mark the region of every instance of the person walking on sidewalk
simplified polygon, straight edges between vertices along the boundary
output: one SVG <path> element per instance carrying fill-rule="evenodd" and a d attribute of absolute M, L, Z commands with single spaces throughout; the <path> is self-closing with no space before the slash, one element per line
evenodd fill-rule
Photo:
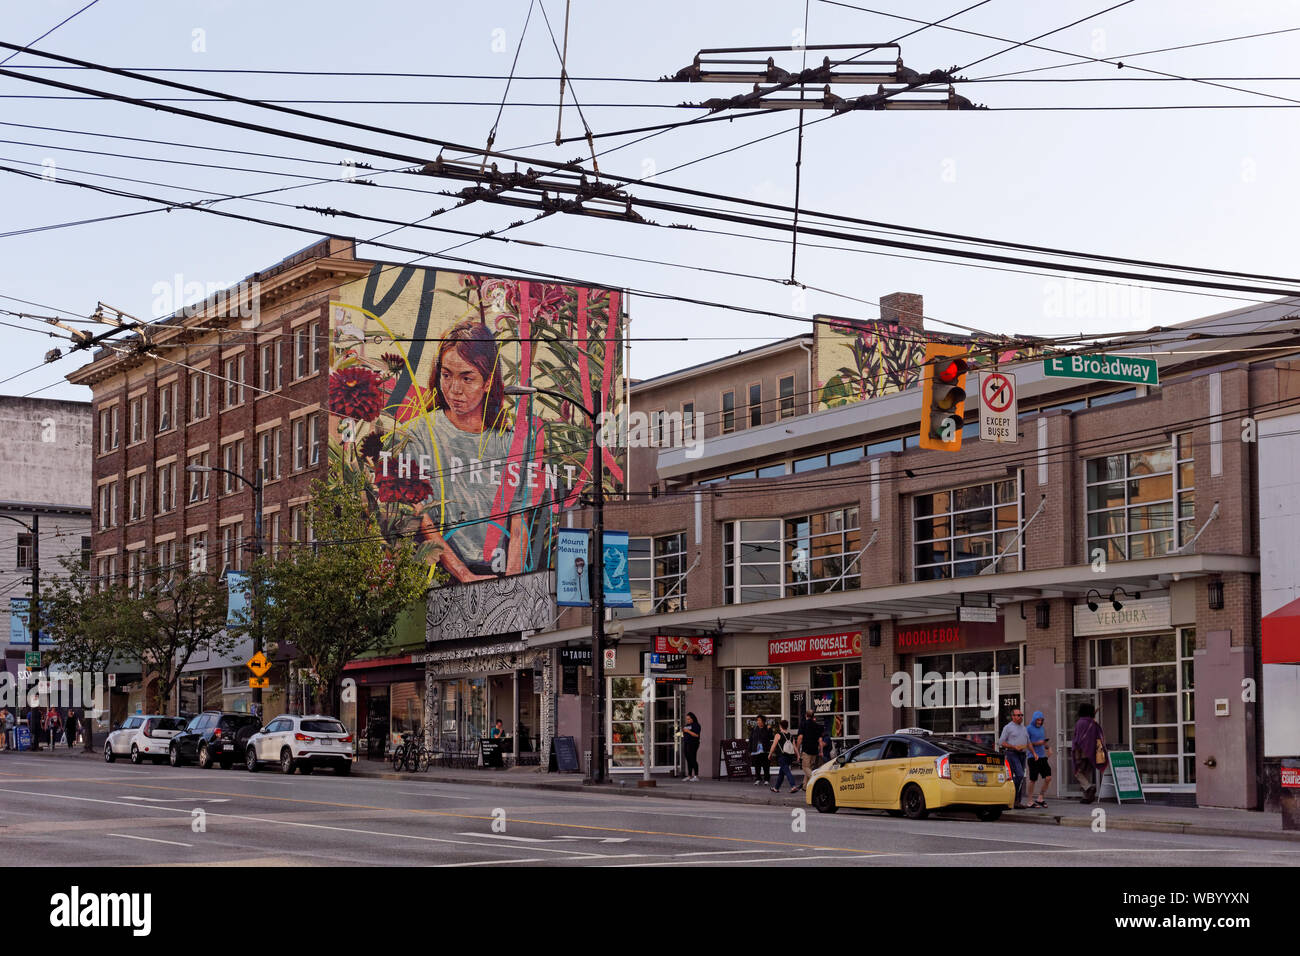
<path fill-rule="evenodd" d="M 58 709 L 51 707 L 46 710 L 43 727 L 48 733 L 49 744 L 52 752 L 56 746 L 56 741 L 61 729 L 61 722 Z"/>
<path fill-rule="evenodd" d="M 770 780 L 770 762 L 767 754 L 771 744 L 770 734 L 765 717 L 759 714 L 753 727 L 749 738 L 750 750 L 755 778 L 754 785 L 768 785 Z"/>
<path fill-rule="evenodd" d="M 698 782 L 699 776 L 698 753 L 701 740 L 701 726 L 694 712 L 688 712 L 683 727 L 683 746 L 686 768 L 686 781 Z"/>
<path fill-rule="evenodd" d="M 1044 798 L 1049 788 L 1051 779 L 1051 748 L 1045 728 L 1045 719 L 1042 711 L 1035 711 L 1031 720 L 1026 729 L 1030 739 L 1029 766 L 1029 785 L 1028 794 L 1031 808 L 1047 808 Z"/>
<path fill-rule="evenodd" d="M 27 715 L 27 724 L 30 750 L 34 752 L 41 750 L 40 739 L 43 728 L 43 715 L 39 707 L 30 706 Z"/>
<path fill-rule="evenodd" d="M 1025 758 L 1029 749 L 1030 737 L 1023 724 L 1023 710 L 1016 706 L 1011 715 L 1011 721 L 1004 726 L 998 742 L 1003 749 L 1010 765 L 1015 785 L 1015 809 L 1029 809 L 1022 799 L 1022 790 L 1025 774 Z"/>
<path fill-rule="evenodd" d="M 796 744 L 800 757 L 803 776 L 798 790 L 805 789 L 813 772 L 819 764 L 819 754 L 823 729 L 820 723 L 816 721 L 813 710 L 806 710 L 803 721 L 799 728 Z"/>
<path fill-rule="evenodd" d="M 1079 707 L 1079 716 L 1074 729 L 1072 748 L 1075 779 L 1084 791 L 1080 803 L 1088 804 L 1096 801 L 1104 770 L 1105 758 L 1099 764 L 1097 757 L 1099 752 L 1104 755 L 1104 734 L 1100 725 L 1095 719 L 1095 708 L 1089 701 Z"/>
<path fill-rule="evenodd" d="M 788 731 L 788 721 L 780 720 L 772 742 L 769 756 L 774 755 L 778 757 L 778 772 L 775 785 L 770 788 L 772 792 L 779 792 L 783 778 L 789 780 L 791 793 L 795 792 L 798 788 L 791 769 L 792 764 L 797 754 L 797 749 L 793 739 Z"/>
<path fill-rule="evenodd" d="M 0 708 L 0 752 L 9 750 L 9 736 L 13 722 L 8 708 Z"/>

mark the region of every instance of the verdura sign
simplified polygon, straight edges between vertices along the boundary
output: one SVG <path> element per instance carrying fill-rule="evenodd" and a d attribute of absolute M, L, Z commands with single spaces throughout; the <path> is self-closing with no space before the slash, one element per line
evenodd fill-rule
<path fill-rule="evenodd" d="M 1048 377 L 1058 377 L 1113 381 L 1145 385 L 1158 385 L 1158 371 L 1155 359 L 1102 355 L 1073 355 L 1045 359 L 1044 364 L 1044 374 Z"/>

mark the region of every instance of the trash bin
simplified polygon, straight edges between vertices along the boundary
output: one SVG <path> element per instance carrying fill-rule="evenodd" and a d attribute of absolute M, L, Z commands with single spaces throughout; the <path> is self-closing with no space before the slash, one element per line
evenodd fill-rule
<path fill-rule="evenodd" d="M 1281 781 L 1280 796 L 1282 819 L 1282 830 L 1287 831 L 1300 831 L 1300 759 L 1282 759 L 1281 764 Z"/>

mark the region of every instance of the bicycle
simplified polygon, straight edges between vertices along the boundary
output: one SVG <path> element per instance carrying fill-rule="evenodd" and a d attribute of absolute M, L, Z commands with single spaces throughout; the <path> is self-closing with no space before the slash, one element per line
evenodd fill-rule
<path fill-rule="evenodd" d="M 399 772 L 405 768 L 412 772 L 426 772 L 431 762 L 431 753 L 425 745 L 422 738 L 417 739 L 414 734 L 408 732 L 401 735 L 403 742 L 392 750 L 391 761 L 394 772 Z"/>

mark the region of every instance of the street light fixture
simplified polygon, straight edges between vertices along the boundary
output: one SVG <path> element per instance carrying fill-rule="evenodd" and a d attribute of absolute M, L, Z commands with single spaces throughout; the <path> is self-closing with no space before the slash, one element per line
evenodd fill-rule
<path fill-rule="evenodd" d="M 254 524 L 254 554 L 259 559 L 263 553 L 263 471 L 260 467 L 256 469 L 252 480 L 232 470 L 217 466 L 190 464 L 185 469 L 187 473 L 202 474 L 217 472 L 231 476 L 241 481 L 252 489 L 254 496 L 255 519 Z M 263 627 L 258 598 L 259 587 L 258 576 L 255 572 L 251 582 L 254 620 L 254 634 L 255 652 L 261 654 L 264 650 Z M 261 687 L 253 687 L 252 692 L 252 707 L 257 717 L 261 720 L 263 699 Z"/>
<path fill-rule="evenodd" d="M 551 389 L 529 386 L 514 385 L 505 387 L 504 394 L 514 396 L 529 396 L 540 393 L 568 402 L 583 412 L 591 422 L 595 466 L 593 503 L 594 507 L 593 531 L 595 540 L 594 553 L 591 567 L 594 585 L 591 589 L 592 627 L 592 668 L 594 697 L 591 732 L 591 781 L 597 785 L 605 781 L 605 751 L 603 733 L 605 706 L 603 662 L 604 626 L 605 608 L 604 604 L 603 513 L 604 500 L 603 487 L 603 463 L 598 435 L 598 414 L 571 396 Z M 647 762 L 650 754 L 651 742 L 647 741 Z M 601 403 L 598 393 L 594 404 L 599 407 Z"/>

